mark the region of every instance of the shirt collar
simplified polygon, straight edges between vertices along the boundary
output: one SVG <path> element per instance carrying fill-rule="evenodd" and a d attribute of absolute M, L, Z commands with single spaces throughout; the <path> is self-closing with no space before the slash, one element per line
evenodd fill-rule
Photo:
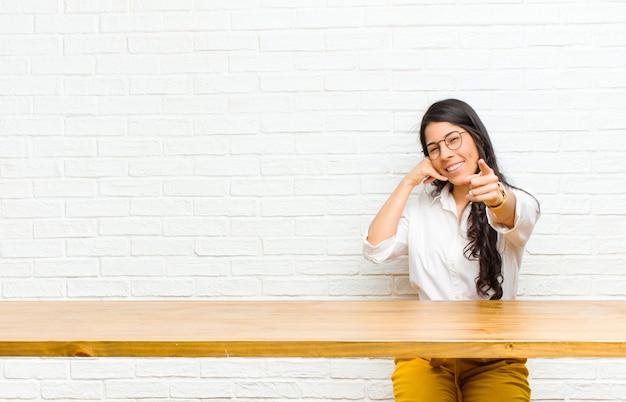
<path fill-rule="evenodd" d="M 443 209 L 452 212 L 456 217 L 457 213 L 456 208 L 456 203 L 451 193 L 451 185 L 444 186 L 439 194 L 433 197 L 430 206 L 432 207 L 438 201 Z M 463 212 L 465 213 L 468 208 L 466 207 Z M 468 205 L 472 205 L 470 201 Z"/>

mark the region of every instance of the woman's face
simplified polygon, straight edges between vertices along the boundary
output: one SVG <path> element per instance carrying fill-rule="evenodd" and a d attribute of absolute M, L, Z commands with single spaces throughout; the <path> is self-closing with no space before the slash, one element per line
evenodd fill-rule
<path fill-rule="evenodd" d="M 432 122 L 427 125 L 425 130 L 426 148 L 428 150 L 436 146 L 439 148 L 439 157 L 431 162 L 433 166 L 439 173 L 448 178 L 448 181 L 455 186 L 464 186 L 463 180 L 468 176 L 476 173 L 478 167 L 479 153 L 476 145 L 470 133 L 461 127 L 447 122 Z M 461 144 L 459 148 L 454 150 L 449 149 L 445 144 L 443 139 L 452 132 L 461 132 Z"/>

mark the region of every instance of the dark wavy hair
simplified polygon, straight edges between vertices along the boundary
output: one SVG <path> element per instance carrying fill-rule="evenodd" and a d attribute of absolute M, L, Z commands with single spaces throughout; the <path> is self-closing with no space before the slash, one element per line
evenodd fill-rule
<path fill-rule="evenodd" d="M 465 257 L 469 259 L 478 260 L 480 269 L 479 275 L 476 279 L 476 286 L 478 294 L 484 297 L 488 295 L 490 288 L 494 292 L 490 299 L 495 300 L 501 299 L 503 294 L 502 285 L 502 260 L 501 255 L 497 249 L 497 233 L 488 223 L 484 203 L 480 202 L 471 203 L 467 235 L 470 241 L 463 250 Z M 425 132 L 426 127 L 432 122 L 447 122 L 461 127 L 471 135 L 477 147 L 479 155 L 492 169 L 506 187 L 514 187 L 509 184 L 500 170 L 487 130 L 474 109 L 465 102 L 455 99 L 448 99 L 432 104 L 424 115 L 420 126 L 420 140 L 424 154 L 427 155 Z M 433 195 L 438 195 L 449 182 L 434 180 L 434 186 Z"/>

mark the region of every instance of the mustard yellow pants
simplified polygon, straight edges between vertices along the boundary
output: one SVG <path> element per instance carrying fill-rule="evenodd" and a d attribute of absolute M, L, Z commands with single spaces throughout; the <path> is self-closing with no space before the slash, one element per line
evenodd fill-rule
<path fill-rule="evenodd" d="M 396 367 L 392 375 L 395 402 L 483 402 L 488 401 L 511 402 L 530 402 L 530 389 L 528 383 L 528 371 L 525 364 L 527 359 L 419 359 L 396 359 Z"/>

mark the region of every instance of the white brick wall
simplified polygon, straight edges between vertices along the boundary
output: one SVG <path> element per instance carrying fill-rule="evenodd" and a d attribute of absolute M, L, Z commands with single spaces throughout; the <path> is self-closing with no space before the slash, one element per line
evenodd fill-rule
<path fill-rule="evenodd" d="M 624 298 L 626 294 L 626 161 L 626 2 L 618 0 L 584 1 L 289 0 L 194 1 L 190 0 L 0 0 L 0 292 L 2 299 L 170 298 L 301 299 L 339 298 L 380 299 L 415 297 L 408 284 L 404 259 L 375 267 L 361 259 L 361 235 L 390 190 L 419 157 L 415 129 L 426 106 L 447 96 L 465 99 L 477 109 L 489 128 L 506 174 L 542 199 L 543 214 L 527 250 L 519 288 L 521 298 Z M 389 374 L 394 362 L 386 359 L 19 359 L 0 359 L 0 400 L 189 401 L 329 400 L 392 401 Z M 626 390 L 624 359 L 539 359 L 530 361 L 534 401 L 623 401 Z"/>

